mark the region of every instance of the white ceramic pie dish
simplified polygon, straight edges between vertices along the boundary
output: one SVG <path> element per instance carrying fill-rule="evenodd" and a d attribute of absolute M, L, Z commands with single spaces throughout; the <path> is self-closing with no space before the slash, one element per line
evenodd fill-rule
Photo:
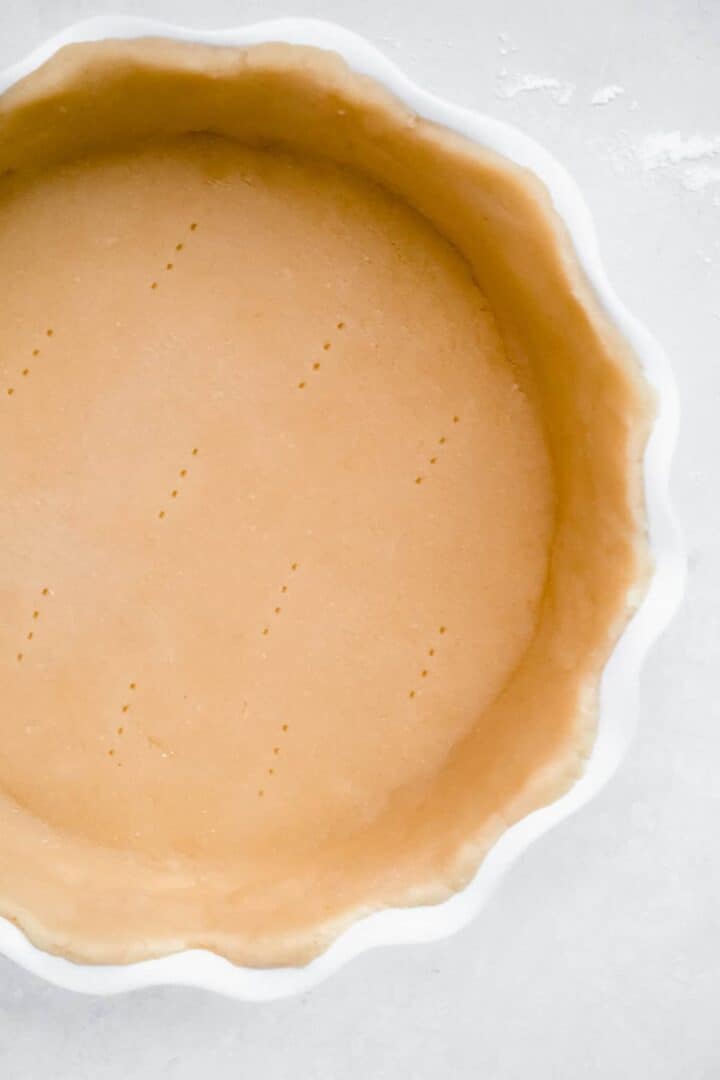
<path fill-rule="evenodd" d="M 597 737 L 584 775 L 564 797 L 521 820 L 506 832 L 487 855 L 470 885 L 443 903 L 436 906 L 386 910 L 355 923 L 320 956 L 302 968 L 241 968 L 210 952 L 190 949 L 168 957 L 124 965 L 81 965 L 46 953 L 31 944 L 16 926 L 0 918 L 0 950 L 23 967 L 55 984 L 86 993 L 107 993 L 160 984 L 194 985 L 248 1000 L 267 1000 L 307 990 L 354 956 L 376 946 L 442 939 L 464 925 L 477 913 L 502 873 L 532 841 L 587 801 L 609 780 L 628 748 L 635 725 L 639 671 L 649 649 L 673 613 L 682 592 L 684 561 L 679 537 L 668 502 L 667 481 L 677 425 L 677 398 L 671 372 L 659 345 L 618 300 L 603 272 L 591 217 L 574 182 L 546 150 L 509 125 L 442 101 L 417 87 L 367 41 L 335 25 L 311 20 L 282 20 L 222 31 L 200 32 L 142 19 L 114 17 L 79 23 L 58 34 L 0 76 L 0 93 L 35 69 L 64 45 L 101 39 L 156 36 L 221 45 L 244 46 L 270 41 L 311 45 L 340 52 L 352 69 L 375 78 L 415 112 L 507 157 L 535 173 L 545 185 L 572 238 L 580 262 L 605 311 L 630 344 L 658 398 L 658 412 L 644 456 L 644 484 L 654 575 L 644 600 L 623 633 L 602 675 Z"/>

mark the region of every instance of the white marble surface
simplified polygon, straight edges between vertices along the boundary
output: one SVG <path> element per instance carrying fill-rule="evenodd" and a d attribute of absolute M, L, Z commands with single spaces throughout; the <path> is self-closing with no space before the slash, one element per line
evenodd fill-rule
<path fill-rule="evenodd" d="M 720 347 L 720 3 L 716 0 L 324 0 L 123 0 L 0 0 L 0 68 L 70 21 L 100 13 L 142 14 L 198 26 L 221 26 L 286 14 L 332 18 L 370 37 L 417 80 L 446 97 L 511 120 L 547 144 L 579 180 L 596 219 L 608 271 L 621 296 L 659 336 L 675 363 L 683 404 L 682 436 L 674 472 L 674 498 L 685 528 L 691 558 L 685 606 L 646 667 L 639 734 L 621 773 L 593 804 L 536 845 L 510 873 L 476 924 L 452 940 L 431 946 L 388 950 L 364 957 L 306 997 L 270 1005 L 241 1005 L 198 992 L 164 989 L 105 999 L 82 997 L 50 988 L 0 959 L 0 1075 L 5 1080 L 250 1078 L 254 1080 L 436 1080 L 617 1080 L 716 1080 L 720 1075 L 720 697 L 716 689 L 720 660 Z"/>

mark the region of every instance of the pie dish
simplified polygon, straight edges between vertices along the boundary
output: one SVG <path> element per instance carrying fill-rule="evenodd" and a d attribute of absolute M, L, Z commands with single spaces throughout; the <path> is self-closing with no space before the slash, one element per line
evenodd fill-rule
<path fill-rule="evenodd" d="M 339 29 L 294 21 L 214 35 L 186 34 L 128 19 L 77 27 L 9 77 L 0 104 L 0 274 L 5 299 L 3 468 L 5 753 L 0 788 L 6 952 L 56 981 L 94 991 L 178 979 L 257 998 L 301 989 L 365 944 L 441 934 L 475 906 L 512 853 L 600 786 L 629 737 L 624 716 L 640 656 L 671 608 L 682 576 L 663 486 L 674 421 L 673 391 L 660 352 L 613 298 L 602 276 L 581 203 L 567 177 L 511 129 L 454 111 L 415 91 L 369 47 Z"/>

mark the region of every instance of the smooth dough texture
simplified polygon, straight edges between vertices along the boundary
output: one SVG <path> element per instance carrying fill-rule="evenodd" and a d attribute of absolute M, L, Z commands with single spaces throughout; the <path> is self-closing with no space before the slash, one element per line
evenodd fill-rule
<path fill-rule="evenodd" d="M 506 825 L 567 789 L 592 743 L 597 677 L 647 570 L 638 466 L 650 408 L 633 359 L 597 308 L 540 184 L 522 170 L 415 116 L 331 54 L 285 45 L 236 50 L 144 40 L 70 47 L 0 98 L 0 548 L 2 740 L 0 759 L 0 909 L 45 948 L 85 961 L 123 962 L 199 945 L 256 966 L 305 961 L 358 915 L 388 905 L 438 901 L 463 884 Z"/>

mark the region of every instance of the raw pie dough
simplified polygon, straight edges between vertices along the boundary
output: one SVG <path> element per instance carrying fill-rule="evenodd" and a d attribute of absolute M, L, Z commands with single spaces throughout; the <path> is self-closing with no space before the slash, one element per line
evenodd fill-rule
<path fill-rule="evenodd" d="M 468 880 L 489 845 L 509 823 L 564 791 L 579 772 L 593 738 L 594 690 L 645 564 L 638 466 L 649 408 L 634 362 L 596 307 L 541 186 L 522 170 L 417 117 L 330 54 L 285 45 L 235 50 L 146 41 L 70 47 L 0 98 L 0 532 L 2 739 L 0 759 L 0 909 L 43 947 L 85 961 L 122 962 L 202 945 L 248 965 L 300 962 L 317 953 L 349 921 L 380 906 L 441 900 Z"/>

